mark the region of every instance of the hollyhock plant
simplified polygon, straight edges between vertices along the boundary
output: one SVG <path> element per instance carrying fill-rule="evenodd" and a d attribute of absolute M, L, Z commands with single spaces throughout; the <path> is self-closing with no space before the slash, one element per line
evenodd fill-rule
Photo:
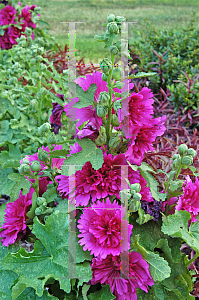
<path fill-rule="evenodd" d="M 104 259 L 98 258 L 93 258 L 92 262 L 91 269 L 93 273 L 93 277 L 90 284 L 95 284 L 99 282 L 102 284 L 110 284 L 111 292 L 115 295 L 117 300 L 137 300 L 136 288 L 139 288 L 143 290 L 147 293 L 148 291 L 148 287 L 154 285 L 154 281 L 151 276 L 149 270 L 149 266 L 147 262 L 143 259 L 141 254 L 137 252 L 133 251 L 129 253 L 129 278 L 121 277 L 120 273 L 121 267 L 120 255 L 117 256 L 109 255 Z M 125 254 L 128 255 L 128 253 Z"/>
<path fill-rule="evenodd" d="M 34 189 L 30 187 L 30 190 L 28 194 L 24 195 L 22 195 L 22 191 L 20 191 L 19 196 L 19 198 L 12 203 L 8 203 L 5 212 L 6 212 L 5 217 L 5 221 L 2 227 L 3 231 L 0 232 L 0 236 L 2 239 L 2 244 L 5 246 L 9 246 L 9 244 L 13 244 L 17 239 L 19 233 L 24 232 L 25 232 L 26 228 L 26 218 L 27 220 L 26 214 L 29 208 L 29 207 L 32 203 L 32 194 L 34 193 Z"/>
<path fill-rule="evenodd" d="M 32 5 L 31 7 L 28 5 L 26 5 L 22 10 L 22 12 L 19 16 L 19 21 L 22 21 L 26 27 L 29 27 L 36 28 L 36 24 L 32 22 L 32 21 L 31 17 L 32 18 L 31 14 L 34 9 L 36 6 L 37 5 Z"/>
<path fill-rule="evenodd" d="M 196 216 L 198 215 L 199 211 L 199 181 L 197 177 L 196 176 L 195 182 L 194 184 L 188 175 L 187 174 L 186 180 L 186 184 L 184 188 L 183 186 L 183 190 L 184 194 L 179 197 L 176 207 L 174 208 L 179 211 L 180 210 L 185 210 L 191 213 L 191 221 L 193 222 L 197 222 Z"/>
<path fill-rule="evenodd" d="M 112 204 L 108 197 L 104 202 L 98 201 L 90 207 L 84 208 L 83 213 L 80 218 L 77 226 L 81 234 L 77 235 L 80 239 L 79 242 L 81 246 L 84 245 L 83 250 L 89 250 L 95 256 L 102 257 L 100 258 L 105 259 L 110 253 L 114 256 L 120 254 L 124 247 L 124 241 L 127 241 L 129 249 L 130 247 L 130 237 L 132 230 L 133 226 L 129 224 L 127 220 L 121 220 L 125 213 L 125 208 L 121 207 L 115 200 Z M 121 236 L 121 226 L 125 227 L 125 236 Z"/>

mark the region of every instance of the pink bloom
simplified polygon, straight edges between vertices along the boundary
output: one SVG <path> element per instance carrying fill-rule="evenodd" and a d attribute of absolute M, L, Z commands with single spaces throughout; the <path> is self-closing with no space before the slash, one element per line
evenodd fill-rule
<path fill-rule="evenodd" d="M 13 23 L 15 19 L 15 14 L 16 16 L 17 12 L 14 7 L 13 7 L 9 5 L 6 6 L 2 9 L 0 11 L 0 24 L 1 26 L 6 25 Z"/>
<path fill-rule="evenodd" d="M 74 110 L 72 110 L 72 106 L 80 99 L 77 98 L 73 98 L 71 102 L 66 105 L 64 111 L 65 109 L 66 114 L 69 115 L 70 119 L 73 120 L 79 119 L 79 120 L 76 125 L 78 127 L 80 126 L 86 121 L 92 122 L 96 127 L 98 130 L 102 124 L 102 120 L 98 117 L 96 113 L 96 109 L 91 105 L 80 109 L 76 108 L 76 116 L 72 115 Z M 85 91 L 87 91 L 91 84 L 96 84 L 97 86 L 94 97 L 94 102 L 99 102 L 99 98 L 100 92 L 104 91 L 108 92 L 108 88 L 106 82 L 102 80 L 102 73 L 100 72 L 95 72 L 92 74 L 88 74 L 87 73 L 86 78 L 80 77 L 75 80 L 75 83 L 79 85 Z M 117 88 L 113 88 L 115 92 L 121 92 L 121 90 Z M 130 85 L 131 89 L 134 86 L 131 82 Z M 113 96 L 113 101 L 114 99 L 114 94 Z"/>
<path fill-rule="evenodd" d="M 115 295 L 117 300 L 137 300 L 136 288 L 140 288 L 146 292 L 148 292 L 148 286 L 154 285 L 154 281 L 151 276 L 149 270 L 149 266 L 147 262 L 143 259 L 141 254 L 137 252 L 133 251 L 130 253 L 125 253 L 125 256 L 129 255 L 129 277 L 126 278 L 125 273 L 123 277 L 120 276 L 120 270 L 121 266 L 120 255 L 116 256 L 109 255 L 104 259 L 97 258 L 93 258 L 92 262 L 91 269 L 93 273 L 93 277 L 90 284 L 95 284 L 99 282 L 102 284 L 110 284 L 111 292 Z M 126 264 L 128 264 L 128 257 L 122 257 L 123 260 L 126 260 Z"/>
<path fill-rule="evenodd" d="M 0 46 L 2 50 L 5 49 L 7 50 L 13 47 L 11 46 L 13 45 L 10 41 L 8 33 L 8 29 L 5 29 L 4 31 L 4 35 L 2 36 L 0 36 Z"/>
<path fill-rule="evenodd" d="M 32 18 L 30 10 L 35 10 L 30 8 L 33 8 L 33 6 L 31 7 L 28 5 L 26 5 L 22 10 L 22 14 L 19 15 L 19 20 L 20 22 L 22 18 L 23 21 L 24 19 L 28 27 L 36 28 L 36 24 L 32 22 L 32 21 L 31 17 Z M 36 7 L 35 4 L 34 7 Z"/>
<path fill-rule="evenodd" d="M 110 254 L 115 255 L 119 255 L 124 247 L 124 241 L 127 241 L 128 245 L 128 248 L 130 248 L 130 236 L 132 231 L 133 225 L 128 224 L 128 220 L 121 220 L 125 213 L 125 208 L 120 206 L 115 200 L 112 205 L 108 197 L 104 203 L 99 201 L 95 204 L 88 208 L 84 208 L 83 213 L 78 221 L 79 225 L 77 225 L 81 233 L 77 236 L 81 238 L 79 242 L 81 246 L 84 245 L 83 249 L 84 251 L 89 250 L 95 256 L 100 256 L 103 260 Z M 122 235 L 122 240 L 121 237 L 121 221 L 125 229 L 125 236 Z"/>
<path fill-rule="evenodd" d="M 163 213 L 165 210 L 166 205 L 168 205 L 168 207 L 172 205 L 176 204 L 177 200 L 178 200 L 177 197 L 171 197 L 170 199 L 163 202 L 162 204 L 162 208 L 161 209 Z M 173 206 L 170 211 L 166 212 L 169 214 L 174 214 L 175 212 L 176 207 L 174 206 Z"/>
<path fill-rule="evenodd" d="M 13 44 L 17 44 L 16 39 L 21 37 L 21 33 L 20 29 L 16 28 L 18 27 L 12 26 L 8 28 L 8 33 L 10 42 Z"/>
<path fill-rule="evenodd" d="M 131 138 L 132 136 L 131 134 L 133 130 L 143 125 L 144 124 L 149 124 L 147 123 L 151 120 L 151 116 L 153 113 L 153 107 L 152 105 L 154 101 L 152 97 L 153 97 L 153 94 L 150 89 L 149 89 L 145 87 L 138 93 L 133 93 L 126 99 L 122 101 L 123 108 L 121 112 L 121 120 L 123 120 L 123 129 L 126 136 L 127 137 Z M 128 118 L 129 124 L 126 124 L 126 119 L 124 122 L 124 118 L 128 115 Z"/>
<path fill-rule="evenodd" d="M 99 135 L 99 131 L 92 122 L 89 122 L 89 123 L 85 125 L 85 127 L 78 131 L 77 136 L 80 139 L 85 137 L 91 139 L 91 140 L 95 140 L 98 136 Z"/>
<path fill-rule="evenodd" d="M 125 155 L 127 159 L 130 163 L 140 165 L 144 156 L 144 153 L 148 151 L 153 151 L 152 141 L 153 142 L 154 142 L 157 136 L 161 136 L 167 128 L 163 125 L 167 116 L 161 116 L 163 117 L 159 118 L 152 119 L 146 124 L 140 127 L 135 128 L 132 132 L 133 134 L 131 144 L 125 154 Z"/>
<path fill-rule="evenodd" d="M 192 182 L 189 176 L 186 176 L 186 185 L 187 186 L 183 187 L 184 194 L 180 196 L 176 206 L 177 211 L 181 210 L 185 210 L 191 213 L 192 218 L 191 219 L 192 223 L 193 222 L 199 221 L 195 218 L 198 214 L 199 210 L 199 181 L 197 177 L 196 176 L 195 183 Z"/>
<path fill-rule="evenodd" d="M 13 244 L 16 240 L 18 236 L 19 233 L 26 230 L 26 218 L 27 220 L 26 214 L 30 205 L 32 204 L 32 194 L 34 193 L 34 189 L 30 187 L 30 190 L 28 194 L 24 195 L 22 195 L 22 191 L 20 191 L 19 196 L 19 198 L 12 203 L 8 203 L 5 212 L 6 212 L 5 217 L 5 222 L 2 227 L 4 230 L 0 233 L 0 237 L 2 237 L 2 244 L 5 246 L 9 246 L 9 244 Z"/>
<path fill-rule="evenodd" d="M 69 150 L 69 153 L 71 153 L 66 156 L 68 156 L 72 155 L 71 154 L 80 152 L 82 150 L 81 146 L 77 143 L 74 143 L 74 145 L 70 145 L 71 150 Z"/>
<path fill-rule="evenodd" d="M 131 184 L 135 183 L 139 183 L 141 187 L 140 193 L 142 197 L 141 200 L 142 201 L 152 202 L 154 200 L 153 198 L 149 187 L 147 187 L 147 181 L 141 176 L 139 171 L 135 171 L 131 170 L 129 174 L 129 180 Z"/>

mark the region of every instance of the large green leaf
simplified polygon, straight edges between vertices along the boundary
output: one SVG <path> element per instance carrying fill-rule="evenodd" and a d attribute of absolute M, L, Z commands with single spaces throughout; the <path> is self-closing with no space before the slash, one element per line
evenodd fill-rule
<path fill-rule="evenodd" d="M 10 196 L 12 189 L 15 184 L 15 182 L 9 179 L 8 176 L 10 174 L 14 172 L 13 168 L 8 168 L 4 170 L 0 164 L 0 179 L 1 177 L 0 184 L 0 194 L 5 194 Z"/>
<path fill-rule="evenodd" d="M 34 245 L 34 251 L 28 253 L 23 247 L 15 254 L 10 253 L 3 259 L 3 267 L 9 270 L 14 270 L 19 276 L 19 283 L 24 283 L 27 287 L 31 287 L 35 289 L 38 296 L 42 296 L 43 292 L 43 287 L 48 278 L 52 277 L 60 282 L 60 288 L 69 293 L 71 289 L 70 279 L 68 276 L 68 258 L 72 259 L 72 255 L 68 249 L 68 229 L 69 223 L 67 214 L 57 212 L 49 217 L 46 222 L 45 225 L 40 222 L 36 216 L 34 220 L 33 232 L 39 240 L 36 241 Z M 72 267 L 76 268 L 76 273 L 79 278 L 80 276 L 79 285 L 84 281 L 87 282 L 92 278 L 92 274 L 90 266 L 90 262 L 84 260 L 89 258 L 87 254 L 84 259 L 81 252 L 81 258 L 78 257 L 78 252 L 77 250 L 76 261 L 85 261 L 82 263 L 72 264 Z"/>
<path fill-rule="evenodd" d="M 10 101 L 7 99 L 3 99 L 1 96 L 0 99 L 1 106 L 0 115 L 0 120 L 7 111 L 11 114 L 15 113 L 14 112 L 13 106 L 12 106 Z"/>
<path fill-rule="evenodd" d="M 2 120 L 0 124 L 1 124 L 0 129 L 0 146 L 3 146 L 8 143 L 11 143 L 13 135 L 13 133 L 12 129 L 9 128 L 9 121 L 7 120 Z"/>
<path fill-rule="evenodd" d="M 198 222 L 195 223 L 190 225 L 189 230 L 188 229 L 188 222 L 191 218 L 191 216 L 189 212 L 185 211 L 179 211 L 175 210 L 175 214 L 171 215 L 169 215 L 166 219 L 166 216 L 163 220 L 162 230 L 164 233 L 169 235 L 173 237 L 179 237 L 183 239 L 188 245 L 194 249 L 194 250 L 199 251 L 199 226 Z"/>
<path fill-rule="evenodd" d="M 12 300 L 12 293 L 11 288 L 18 276 L 15 272 L 7 270 L 0 270 L 0 299 L 11 300 Z"/>
<path fill-rule="evenodd" d="M 2 165 L 3 169 L 8 168 L 13 168 L 17 169 L 20 165 L 21 155 L 21 153 L 18 146 L 15 146 L 11 144 L 9 146 L 9 151 L 2 151 L 0 154 L 0 164 Z"/>
<path fill-rule="evenodd" d="M 37 295 L 36 294 L 34 289 L 32 288 L 25 288 L 16 298 L 15 295 L 16 295 L 14 292 L 14 297 L 12 292 L 12 300 L 58 300 L 58 298 L 53 296 L 49 294 L 47 290 L 44 290 L 44 292 L 42 296 L 40 297 Z M 13 290 L 15 287 L 14 285 Z"/>
<path fill-rule="evenodd" d="M 89 88 L 85 92 L 77 83 L 76 88 L 76 93 L 74 97 L 78 97 L 79 99 L 79 101 L 73 105 L 75 107 L 80 109 L 81 108 L 86 107 L 93 104 L 94 100 L 95 90 L 96 92 L 97 86 L 96 84 L 91 84 Z"/>
<path fill-rule="evenodd" d="M 23 189 L 22 194 L 25 195 L 29 192 L 30 188 L 30 182 L 24 177 L 26 176 L 21 175 L 18 173 L 13 173 L 8 175 L 8 178 L 16 182 L 15 183 L 14 185 L 13 185 L 11 193 L 10 192 L 11 201 L 15 201 L 19 196 L 19 193 L 21 189 Z"/>
<path fill-rule="evenodd" d="M 89 161 L 91 162 L 93 168 L 97 170 L 98 169 L 102 167 L 103 161 L 103 154 L 101 149 L 97 148 L 94 142 L 89 139 L 85 138 L 84 138 L 80 140 L 78 139 L 77 141 L 79 145 L 80 145 L 82 149 L 81 152 L 75 153 L 73 154 L 64 161 L 64 165 L 62 167 L 62 174 L 65 175 L 71 175 L 75 173 L 75 167 L 69 174 L 69 170 L 68 165 L 81 166 L 77 169 L 81 169 L 84 164 Z"/>

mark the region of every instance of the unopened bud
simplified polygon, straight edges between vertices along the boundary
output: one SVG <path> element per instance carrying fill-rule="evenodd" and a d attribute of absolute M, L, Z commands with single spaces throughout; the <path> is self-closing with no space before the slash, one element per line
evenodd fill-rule
<path fill-rule="evenodd" d="M 28 164 L 22 164 L 18 169 L 19 173 L 22 175 L 26 175 L 30 173 L 31 171 L 31 170 Z"/>
<path fill-rule="evenodd" d="M 181 159 L 180 154 L 174 154 L 173 156 L 173 160 L 178 159 L 180 159 L 180 157 Z"/>
<path fill-rule="evenodd" d="M 141 187 L 139 183 L 135 183 L 130 185 L 130 189 L 131 193 L 135 193 L 133 192 L 138 193 L 139 193 L 141 189 Z"/>
<path fill-rule="evenodd" d="M 179 154 L 182 155 L 187 152 L 188 148 L 186 144 L 181 144 L 178 149 Z"/>
<path fill-rule="evenodd" d="M 103 92 L 101 92 L 99 96 L 100 105 L 103 105 L 101 106 L 106 105 L 107 105 L 109 101 L 110 97 L 109 93 L 105 91 Z"/>
<path fill-rule="evenodd" d="M 135 212 L 138 211 L 141 206 L 141 202 L 139 201 L 140 200 L 136 201 L 133 199 L 132 199 L 129 204 L 129 209 L 131 212 Z"/>
<path fill-rule="evenodd" d="M 28 159 L 24 158 L 23 160 L 23 164 L 29 165 L 29 163 L 30 163 Z"/>
<path fill-rule="evenodd" d="M 107 22 L 109 23 L 110 22 L 114 22 L 115 20 L 115 15 L 113 14 L 111 14 L 107 16 Z"/>
<path fill-rule="evenodd" d="M 116 16 L 115 20 L 117 24 L 121 24 L 121 22 L 125 22 L 127 20 L 122 16 Z"/>
<path fill-rule="evenodd" d="M 103 81 L 107 81 L 108 79 L 107 75 L 104 73 L 102 75 L 102 79 Z"/>
<path fill-rule="evenodd" d="M 136 201 L 140 201 L 142 197 L 141 194 L 137 193 L 136 192 L 133 196 L 133 199 Z"/>
<path fill-rule="evenodd" d="M 108 108 L 104 106 L 100 105 L 98 105 L 97 108 L 97 116 L 101 118 L 106 116 L 108 113 Z"/>
<path fill-rule="evenodd" d="M 49 153 L 48 152 L 41 149 L 39 149 L 38 154 L 38 159 L 43 162 L 46 163 L 49 161 Z"/>
<path fill-rule="evenodd" d="M 107 29 L 109 33 L 119 34 L 117 33 L 119 33 L 119 29 L 116 22 L 111 22 L 107 24 Z"/>
<path fill-rule="evenodd" d="M 184 167 L 185 168 L 193 163 L 193 157 L 191 156 L 184 156 L 182 160 L 182 164 Z"/>
<path fill-rule="evenodd" d="M 189 148 L 191 149 L 188 149 L 187 154 L 188 155 L 192 156 L 194 158 L 197 154 L 197 153 L 193 148 Z"/>
<path fill-rule="evenodd" d="M 112 66 L 112 64 L 111 60 L 107 59 L 109 58 L 104 58 L 100 63 L 100 67 L 102 71 L 102 72 L 106 74 L 107 73 L 111 70 Z"/>
<path fill-rule="evenodd" d="M 114 114 L 111 116 L 111 124 L 116 127 L 119 127 L 120 125 L 118 117 Z"/>
<path fill-rule="evenodd" d="M 119 53 L 119 49 L 114 45 L 109 48 L 111 54 L 116 55 Z"/>
<path fill-rule="evenodd" d="M 30 106 L 35 109 L 38 108 L 38 101 L 36 99 L 32 99 L 30 102 Z"/>
<path fill-rule="evenodd" d="M 120 137 L 118 136 L 116 137 L 111 137 L 110 142 L 109 140 L 109 145 L 110 149 L 114 150 L 118 149 L 121 145 L 122 142 Z"/>
<path fill-rule="evenodd" d="M 106 134 L 104 133 L 100 133 L 98 137 L 97 138 L 96 140 L 95 138 L 95 143 L 97 146 L 101 146 L 105 144 L 106 142 Z"/>
<path fill-rule="evenodd" d="M 42 135 L 45 133 L 47 133 L 51 128 L 51 127 L 50 123 L 45 123 L 39 127 L 38 130 L 39 134 Z"/>
<path fill-rule="evenodd" d="M 122 80 L 121 79 L 122 73 L 122 69 L 119 67 L 115 67 L 113 70 L 112 74 L 112 78 L 118 81 Z"/>
<path fill-rule="evenodd" d="M 36 161 L 34 161 L 31 165 L 31 170 L 35 172 L 39 172 L 41 169 L 40 163 Z"/>
<path fill-rule="evenodd" d="M 45 198 L 43 197 L 38 197 L 37 200 L 37 205 L 40 206 L 44 204 L 45 204 L 46 207 L 47 203 L 47 202 Z"/>

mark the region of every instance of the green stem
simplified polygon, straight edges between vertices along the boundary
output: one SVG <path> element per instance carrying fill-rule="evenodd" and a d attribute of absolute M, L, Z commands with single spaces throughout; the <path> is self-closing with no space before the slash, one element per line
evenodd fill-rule
<path fill-rule="evenodd" d="M 28 218 L 33 219 L 35 216 L 35 210 L 37 207 L 37 198 L 38 196 L 39 198 L 39 184 L 38 180 L 37 175 L 35 175 L 35 179 L 34 188 L 36 193 L 37 197 L 34 197 L 32 197 L 32 206 L 30 210 L 27 214 Z"/>
<path fill-rule="evenodd" d="M 196 260 L 199 255 L 199 252 L 196 252 L 195 256 L 184 265 L 187 266 L 189 265 Z"/>
<path fill-rule="evenodd" d="M 113 69 L 114 63 L 114 59 L 115 55 L 111 54 L 111 57 L 112 67 L 109 73 L 108 80 L 108 87 L 110 99 L 109 100 L 108 115 L 106 124 L 106 128 L 107 144 L 107 151 L 109 151 L 109 141 L 111 137 L 110 130 L 111 115 L 112 107 L 112 88 L 110 88 L 111 86 L 111 81 Z"/>
<path fill-rule="evenodd" d="M 41 126 L 41 117 L 42 103 L 42 99 L 43 98 L 39 99 L 39 104 L 38 119 L 38 126 Z M 40 91 L 41 87 L 41 79 L 39 79 L 38 84 L 38 91 Z M 40 62 L 38 62 L 38 66 L 39 76 L 41 77 Z"/>
<path fill-rule="evenodd" d="M 182 165 L 181 163 L 177 171 L 175 178 L 175 181 L 177 179 L 180 173 L 182 166 Z"/>

